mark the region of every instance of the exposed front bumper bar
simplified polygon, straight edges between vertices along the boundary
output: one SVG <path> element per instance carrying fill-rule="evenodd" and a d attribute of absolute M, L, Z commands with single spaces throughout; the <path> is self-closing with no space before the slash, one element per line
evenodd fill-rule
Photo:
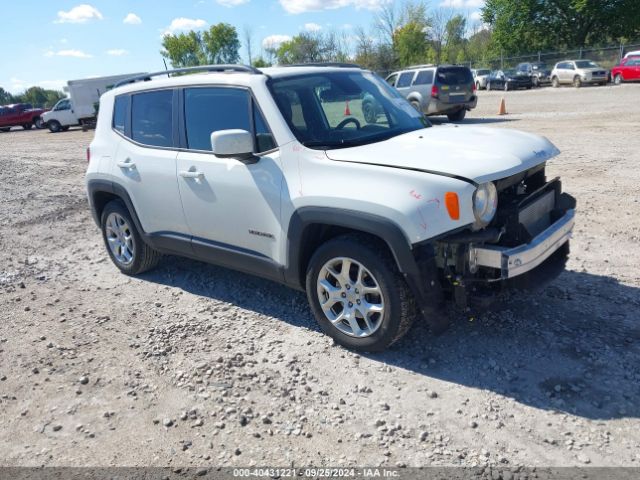
<path fill-rule="evenodd" d="M 574 225 L 575 210 L 570 209 L 563 216 L 534 238 L 530 243 L 514 247 L 505 247 L 486 245 L 479 247 L 472 247 L 469 252 L 470 258 L 470 263 L 478 266 L 494 268 L 500 270 L 500 279 L 505 280 L 525 273 L 537 267 L 548 258 L 570 239 Z"/>

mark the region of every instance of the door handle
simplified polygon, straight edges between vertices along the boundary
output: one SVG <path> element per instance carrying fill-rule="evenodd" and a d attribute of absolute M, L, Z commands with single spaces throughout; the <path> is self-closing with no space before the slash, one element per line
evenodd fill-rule
<path fill-rule="evenodd" d="M 128 169 L 132 169 L 136 168 L 136 164 L 135 163 L 131 161 L 132 160 L 128 158 L 123 162 L 117 162 L 117 166 L 121 168 Z"/>
<path fill-rule="evenodd" d="M 204 173 L 199 171 L 194 170 L 191 170 L 187 171 L 180 171 L 179 174 L 181 177 L 186 178 L 201 179 L 205 177 Z"/>

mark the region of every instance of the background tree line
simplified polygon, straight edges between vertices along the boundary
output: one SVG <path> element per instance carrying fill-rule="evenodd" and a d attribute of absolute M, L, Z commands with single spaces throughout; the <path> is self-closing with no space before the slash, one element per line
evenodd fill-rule
<path fill-rule="evenodd" d="M 377 71 L 387 71 L 413 64 L 436 63 L 463 63 L 486 64 L 491 59 L 524 53 L 596 46 L 640 38 L 640 0 L 487 0 L 481 11 L 481 18 L 473 20 L 451 8 L 442 7 L 432 8 L 424 0 L 407 0 L 388 4 L 375 14 L 370 28 L 357 27 L 355 31 L 303 32 L 280 44 L 261 48 L 259 55 L 253 56 L 253 30 L 245 26 L 243 32 L 243 41 L 249 63 L 257 67 L 279 64 L 318 62 L 353 62 Z M 192 32 L 164 36 L 162 43 L 162 54 L 175 67 L 191 66 L 210 63 L 235 63 L 239 61 L 241 44 L 236 27 L 220 22 L 202 33 Z"/>
<path fill-rule="evenodd" d="M 18 103 L 29 103 L 36 107 L 50 108 L 61 99 L 67 96 L 61 91 L 46 89 L 35 86 L 27 89 L 21 94 L 14 95 L 0 87 L 0 105 L 4 105 Z"/>

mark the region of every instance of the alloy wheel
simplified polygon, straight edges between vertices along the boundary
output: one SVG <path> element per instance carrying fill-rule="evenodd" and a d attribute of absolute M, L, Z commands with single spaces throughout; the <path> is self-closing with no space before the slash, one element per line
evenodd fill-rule
<path fill-rule="evenodd" d="M 135 254 L 135 247 L 132 230 L 127 220 L 120 214 L 114 212 L 109 214 L 106 220 L 105 229 L 106 238 L 111 252 L 118 263 L 124 265 L 128 265 L 133 262 Z"/>
<path fill-rule="evenodd" d="M 340 331 L 349 336 L 361 338 L 369 337 L 379 329 L 383 320 L 385 305 L 384 298 L 379 283 L 370 271 L 361 263 L 353 259 L 345 257 L 338 257 L 327 261 L 321 269 L 317 279 L 317 293 L 320 306 L 327 319 Z"/>

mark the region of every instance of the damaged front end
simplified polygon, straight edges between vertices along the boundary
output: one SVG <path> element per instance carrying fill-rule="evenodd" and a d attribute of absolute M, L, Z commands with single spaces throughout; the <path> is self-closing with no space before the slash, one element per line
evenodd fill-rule
<path fill-rule="evenodd" d="M 561 181 L 557 178 L 547 182 L 543 164 L 521 173 L 495 182 L 498 193 L 498 207 L 494 218 L 486 228 L 478 231 L 467 229 L 438 239 L 435 245 L 436 263 L 441 274 L 441 284 L 446 296 L 454 300 L 458 306 L 465 307 L 470 303 L 475 305 L 488 303 L 505 287 L 529 288 L 542 286 L 557 276 L 564 268 L 569 250 L 569 243 L 574 225 L 575 199 L 561 190 Z"/>

